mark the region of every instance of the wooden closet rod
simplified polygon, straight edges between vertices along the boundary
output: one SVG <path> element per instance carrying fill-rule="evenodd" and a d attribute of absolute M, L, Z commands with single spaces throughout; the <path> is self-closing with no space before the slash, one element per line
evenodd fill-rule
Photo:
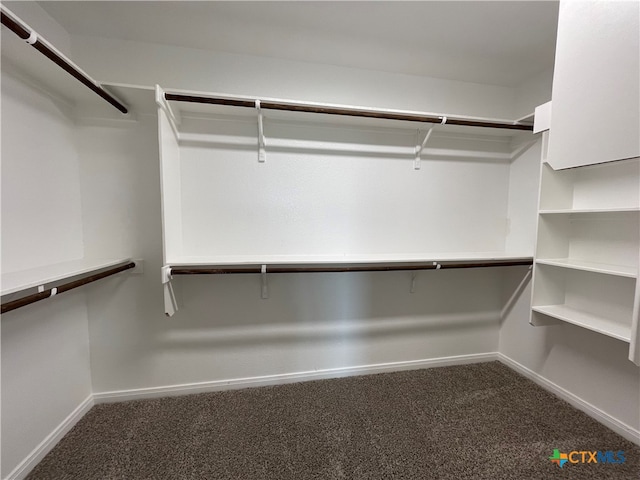
<path fill-rule="evenodd" d="M 79 287 L 116 274 L 129 269 L 135 268 L 135 262 L 128 262 L 126 263 L 92 275 L 70 282 L 61 285 L 54 288 L 52 288 L 2 304 L 0 313 L 5 313 L 50 297 Z"/>
<path fill-rule="evenodd" d="M 75 78 L 124 114 L 128 113 L 128 108 L 107 91 L 97 82 L 90 77 L 77 66 L 69 60 L 22 22 L 6 8 L 2 6 L 0 11 L 1 23 L 14 33 Z"/>
<path fill-rule="evenodd" d="M 270 101 L 260 101 L 260 109 L 266 109 L 291 111 L 371 118 L 430 123 L 442 123 L 444 117 L 431 115 L 388 111 L 362 110 L 346 107 L 325 106 L 297 103 L 281 103 Z M 249 99 L 236 99 L 169 93 L 165 94 L 165 100 L 183 102 L 234 106 L 252 108 L 256 108 L 256 101 Z M 456 125 L 505 129 L 532 131 L 534 125 L 476 119 L 472 119 L 446 116 L 446 125 Z"/>
<path fill-rule="evenodd" d="M 521 260 L 504 260 L 473 262 L 445 262 L 433 264 L 432 262 L 409 265 L 374 265 L 352 266 L 315 266 L 303 267 L 275 266 L 267 268 L 267 273 L 314 273 L 337 272 L 360 272 L 393 271 L 429 270 L 444 269 L 469 268 L 508 266 L 528 266 L 533 264 L 532 259 L 523 259 Z M 262 273 L 261 266 L 217 267 L 181 267 L 171 267 L 171 275 L 229 274 L 251 274 Z"/>

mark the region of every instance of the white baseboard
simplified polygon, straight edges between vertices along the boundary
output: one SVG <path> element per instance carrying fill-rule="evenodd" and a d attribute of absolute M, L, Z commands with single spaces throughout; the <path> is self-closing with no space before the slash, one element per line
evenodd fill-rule
<path fill-rule="evenodd" d="M 488 362 L 498 360 L 498 355 L 495 351 L 490 353 L 474 354 L 377 364 L 280 374 L 204 382 L 156 387 L 95 393 L 93 398 L 96 403 L 105 403 L 191 394 L 263 386 L 292 383 L 330 378 L 335 378 L 407 370 Z"/>
<path fill-rule="evenodd" d="M 588 415 L 592 418 L 620 435 L 626 439 L 640 446 L 640 431 L 624 423 L 593 405 L 574 394 L 552 382 L 539 374 L 501 353 L 497 353 L 497 358 L 500 362 L 531 380 L 546 390 L 552 393 Z"/>
<path fill-rule="evenodd" d="M 93 395 L 90 395 L 67 416 L 39 445 L 21 462 L 7 475 L 6 480 L 17 480 L 25 478 L 28 474 L 53 448 L 71 429 L 94 405 Z"/>

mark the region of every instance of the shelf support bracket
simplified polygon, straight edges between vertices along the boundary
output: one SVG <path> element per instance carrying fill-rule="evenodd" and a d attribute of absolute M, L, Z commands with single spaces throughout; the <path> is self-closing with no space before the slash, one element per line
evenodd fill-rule
<path fill-rule="evenodd" d="M 166 115 L 172 130 L 177 140 L 180 137 L 177 126 L 179 122 L 165 96 L 165 92 L 157 83 L 155 86 L 155 102 L 158 107 L 164 111 Z"/>
<path fill-rule="evenodd" d="M 174 315 L 178 309 L 177 303 L 174 291 L 171 282 L 172 278 L 170 266 L 164 266 L 161 270 L 162 282 L 163 284 L 164 296 L 165 314 L 170 317 Z"/>
<path fill-rule="evenodd" d="M 427 132 L 421 144 L 417 144 L 415 150 L 414 170 L 420 170 L 421 166 L 421 153 L 425 148 L 429 140 L 435 126 L 430 127 Z M 441 121 L 440 125 L 444 125 L 447 120 L 447 116 L 441 117 Z"/>
<path fill-rule="evenodd" d="M 417 277 L 417 273 L 413 271 L 411 279 L 410 293 L 415 293 L 416 289 Z"/>
<path fill-rule="evenodd" d="M 258 117 L 258 161 L 262 163 L 266 162 L 266 157 L 265 140 L 263 124 L 263 116 L 260 103 L 260 100 L 255 100 L 255 107 L 257 111 Z"/>
<path fill-rule="evenodd" d="M 261 298 L 264 299 L 268 299 L 269 297 L 268 293 L 267 272 L 267 266 L 262 264 L 261 269 Z"/>

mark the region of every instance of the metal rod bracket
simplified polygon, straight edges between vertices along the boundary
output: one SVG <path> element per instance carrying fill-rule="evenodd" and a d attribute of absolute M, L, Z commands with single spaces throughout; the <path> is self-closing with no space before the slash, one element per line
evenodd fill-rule
<path fill-rule="evenodd" d="M 265 140 L 263 124 L 263 116 L 261 107 L 260 100 L 255 100 L 255 107 L 257 111 L 258 117 L 258 161 L 262 163 L 266 162 L 266 157 Z"/>
<path fill-rule="evenodd" d="M 425 148 L 429 140 L 435 126 L 431 126 L 428 130 L 422 142 L 416 145 L 415 153 L 414 168 L 415 170 L 419 170 L 421 167 L 421 153 Z M 444 125 L 447 121 L 447 116 L 441 117 L 441 121 L 440 125 Z"/>
<path fill-rule="evenodd" d="M 171 270 L 171 266 L 164 266 L 161 268 L 161 272 L 162 282 L 164 284 L 169 283 L 172 279 Z"/>
<path fill-rule="evenodd" d="M 171 282 L 172 278 L 170 266 L 163 266 L 161 269 L 161 275 L 163 287 L 164 298 L 165 314 L 170 317 L 174 315 L 178 309 L 177 301 L 175 295 Z"/>
<path fill-rule="evenodd" d="M 25 41 L 26 43 L 30 45 L 34 45 L 38 40 L 38 35 L 35 31 L 31 31 L 29 36 Z"/>
<path fill-rule="evenodd" d="M 264 299 L 268 299 L 269 295 L 268 293 L 267 272 L 267 267 L 266 265 L 262 265 L 261 270 L 261 298 Z"/>

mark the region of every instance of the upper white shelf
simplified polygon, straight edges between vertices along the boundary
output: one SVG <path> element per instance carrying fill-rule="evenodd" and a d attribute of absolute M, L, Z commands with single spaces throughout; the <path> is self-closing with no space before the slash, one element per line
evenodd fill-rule
<path fill-rule="evenodd" d="M 636 268 L 620 265 L 614 265 L 595 262 L 568 258 L 558 258 L 556 259 L 537 259 L 535 264 L 540 264 L 585 271 L 632 278 L 637 278 L 638 273 Z"/>
<path fill-rule="evenodd" d="M 619 208 L 601 208 L 579 209 L 547 209 L 541 210 L 538 212 L 542 215 L 549 214 L 570 214 L 593 213 L 605 213 L 628 212 L 640 212 L 640 207 L 623 207 Z"/>
<path fill-rule="evenodd" d="M 337 126 L 394 129 L 426 130 L 435 125 L 440 130 L 456 134 L 472 134 L 486 136 L 511 137 L 531 134 L 531 130 L 496 128 L 485 126 L 455 125 L 456 121 L 512 125 L 519 124 L 531 127 L 530 116 L 515 120 L 498 118 L 478 117 L 451 114 L 451 121 L 443 125 L 421 121 L 419 117 L 446 118 L 446 114 L 430 112 L 365 107 L 358 105 L 323 104 L 312 102 L 302 102 L 294 99 L 260 98 L 262 104 L 261 115 L 272 122 L 301 123 Z M 166 95 L 172 111 L 180 118 L 187 117 L 205 119 L 209 118 L 248 119 L 257 118 L 257 109 L 252 107 L 255 98 L 250 97 L 208 92 L 201 92 L 171 89 L 167 89 Z M 201 103 L 189 101 L 176 101 L 172 96 L 224 99 L 230 104 L 208 103 Z M 367 112 L 368 115 L 363 116 L 352 113 L 333 113 L 338 111 Z M 316 110 L 312 112 L 301 111 L 296 107 L 302 105 Z M 389 115 L 396 118 L 382 118 L 377 115 Z M 290 109 L 284 109 L 285 105 L 294 106 Z M 416 120 L 407 120 L 411 117 L 416 117 Z M 268 105 L 279 105 L 272 108 Z"/>
<path fill-rule="evenodd" d="M 90 260 L 83 259 L 64 262 L 26 270 L 6 273 L 1 274 L 0 286 L 1 290 L 0 295 L 4 296 L 10 294 L 77 276 L 115 266 L 125 262 L 130 259 Z"/>

